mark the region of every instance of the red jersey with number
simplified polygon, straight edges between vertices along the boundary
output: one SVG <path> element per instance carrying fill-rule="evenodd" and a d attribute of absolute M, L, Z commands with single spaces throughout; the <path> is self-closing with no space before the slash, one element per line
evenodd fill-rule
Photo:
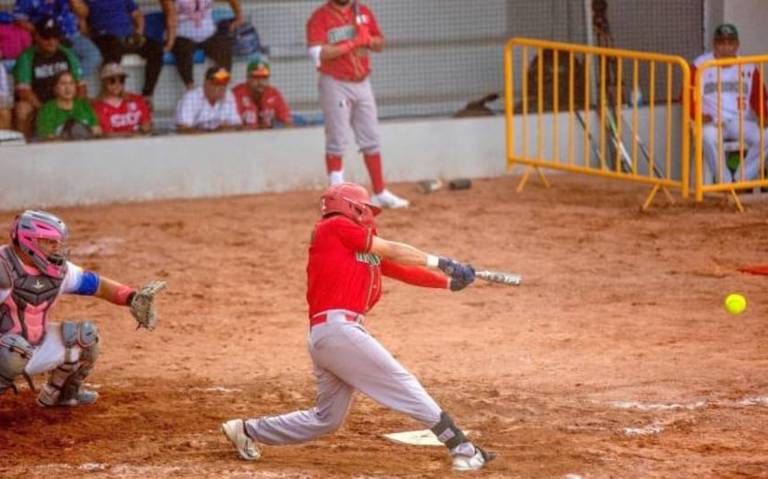
<path fill-rule="evenodd" d="M 249 128 L 273 128 L 276 121 L 285 124 L 290 120 L 290 111 L 279 90 L 271 86 L 267 86 L 264 90 L 257 104 L 251 95 L 251 91 L 247 83 L 241 83 L 233 88 L 232 92 L 236 100 L 238 111 L 242 119 L 245 126 Z"/>
<path fill-rule="evenodd" d="M 340 9 L 328 2 L 316 10 L 307 22 L 307 42 L 309 47 L 336 44 L 348 40 L 352 40 L 356 35 L 357 30 L 354 10 L 352 8 Z M 331 60 L 322 60 L 318 70 L 322 73 L 343 81 L 361 81 L 369 75 L 370 67 L 367 49 L 361 48 Z M 360 22 L 367 26 L 372 37 L 379 37 L 383 36 L 372 12 L 366 5 L 360 5 Z"/>
<path fill-rule="evenodd" d="M 103 100 L 94 100 L 92 104 L 101 128 L 104 133 L 127 133 L 139 131 L 139 126 L 151 122 L 151 113 L 147 105 L 142 96 L 128 93 L 122 100 L 119 105 L 115 106 Z"/>
<path fill-rule="evenodd" d="M 307 299 L 310 316 L 331 309 L 342 309 L 364 314 L 377 303 L 381 295 L 381 260 L 369 252 L 376 232 L 374 228 L 364 227 L 343 216 L 334 216 L 320 220 L 315 226 L 310 244 L 307 270 L 308 282 Z"/>

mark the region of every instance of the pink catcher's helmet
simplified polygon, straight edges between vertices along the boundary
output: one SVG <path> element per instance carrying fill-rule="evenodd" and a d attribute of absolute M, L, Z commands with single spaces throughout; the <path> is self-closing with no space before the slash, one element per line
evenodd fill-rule
<path fill-rule="evenodd" d="M 66 262 L 68 255 L 66 244 L 69 234 L 68 228 L 64 222 L 56 216 L 46 212 L 37 210 L 27 210 L 16 217 L 11 226 L 10 235 L 12 242 L 25 253 L 42 273 L 54 278 L 63 278 L 66 271 Z M 40 244 L 40 240 L 49 240 L 54 246 L 50 248 Z"/>
<path fill-rule="evenodd" d="M 367 190 L 362 186 L 352 183 L 343 183 L 327 188 L 321 197 L 321 213 L 323 217 L 333 214 L 340 214 L 362 225 L 367 226 L 373 225 L 374 217 L 380 213 L 381 209 L 373 204 L 372 204 Z"/>

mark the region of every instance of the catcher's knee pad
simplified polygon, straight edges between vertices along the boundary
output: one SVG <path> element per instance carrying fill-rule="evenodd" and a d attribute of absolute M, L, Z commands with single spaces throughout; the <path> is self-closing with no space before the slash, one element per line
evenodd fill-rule
<path fill-rule="evenodd" d="M 449 449 L 453 449 L 468 440 L 462 430 L 455 425 L 451 417 L 444 412 L 441 412 L 440 421 L 432 427 L 431 430 L 444 445 Z"/>
<path fill-rule="evenodd" d="M 83 382 L 92 370 L 99 353 L 99 334 L 95 324 L 90 321 L 81 321 L 79 322 L 63 322 L 61 326 L 62 338 L 65 348 L 64 362 L 50 373 L 49 379 L 40 391 L 38 402 L 44 406 L 52 406 L 65 401 L 69 401 L 76 397 Z M 73 350 L 77 345 L 80 349 L 79 357 L 75 358 Z"/>
<path fill-rule="evenodd" d="M 27 364 L 31 358 L 34 350 L 27 340 L 21 336 L 15 335 L 5 335 L 0 337 L 0 395 L 7 389 L 10 388 L 15 390 L 14 380 L 17 376 L 22 375 Z"/>

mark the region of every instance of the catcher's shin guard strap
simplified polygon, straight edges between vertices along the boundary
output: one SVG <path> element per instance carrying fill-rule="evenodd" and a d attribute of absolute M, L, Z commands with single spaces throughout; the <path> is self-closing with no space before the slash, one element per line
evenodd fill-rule
<path fill-rule="evenodd" d="M 462 430 L 459 429 L 454 423 L 451 417 L 444 412 L 441 412 L 440 421 L 430 429 L 444 445 L 450 450 L 455 448 L 461 444 L 468 441 Z"/>

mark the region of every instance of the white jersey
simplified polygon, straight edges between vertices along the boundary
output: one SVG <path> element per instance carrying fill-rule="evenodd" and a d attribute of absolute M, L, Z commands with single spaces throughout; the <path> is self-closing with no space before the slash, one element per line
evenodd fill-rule
<path fill-rule="evenodd" d="M 730 119 L 738 119 L 740 115 L 748 110 L 753 93 L 757 93 L 759 86 L 759 73 L 754 64 L 743 64 L 740 69 L 738 65 L 720 68 L 707 68 L 702 75 L 702 113 L 722 121 Z M 693 64 L 694 69 L 698 69 L 703 63 L 714 59 L 714 53 L 708 52 L 696 58 Z M 718 116 L 718 70 L 721 87 L 720 92 L 720 112 Z M 739 82 L 739 69 L 741 73 L 741 82 Z"/>
<path fill-rule="evenodd" d="M 243 124 L 239 115 L 234 95 L 228 90 L 223 99 L 212 105 L 205 96 L 202 85 L 186 92 L 178 103 L 176 113 L 176 124 L 181 126 L 206 130 L 215 130 L 222 126 L 238 126 Z"/>
<path fill-rule="evenodd" d="M 213 20 L 212 8 L 213 10 L 213 0 L 176 0 L 175 5 L 178 21 L 177 32 L 177 36 L 188 38 L 199 44 L 216 33 L 216 27 Z"/>

